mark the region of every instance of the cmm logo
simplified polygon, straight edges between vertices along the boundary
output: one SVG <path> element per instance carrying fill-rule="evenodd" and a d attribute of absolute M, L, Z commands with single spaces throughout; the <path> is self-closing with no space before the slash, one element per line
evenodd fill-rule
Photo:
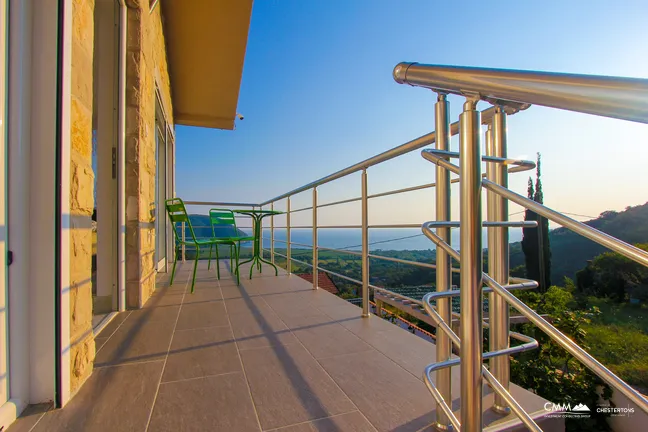
<path fill-rule="evenodd" d="M 588 406 L 582 403 L 580 403 L 572 407 L 570 403 L 556 404 L 557 403 L 546 402 L 543 408 L 547 411 L 558 414 L 563 417 L 574 417 L 589 416 L 590 410 Z"/>

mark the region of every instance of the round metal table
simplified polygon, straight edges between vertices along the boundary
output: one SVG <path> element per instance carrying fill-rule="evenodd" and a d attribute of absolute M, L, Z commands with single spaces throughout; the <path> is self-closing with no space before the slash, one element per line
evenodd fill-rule
<path fill-rule="evenodd" d="M 262 224 L 262 220 L 264 217 L 277 215 L 285 213 L 280 211 L 266 210 L 234 210 L 235 213 L 250 216 L 254 222 L 253 227 L 254 232 L 253 234 L 254 238 L 252 258 L 240 263 L 235 270 L 238 272 L 241 265 L 251 262 L 252 264 L 250 268 L 250 280 L 252 277 L 252 273 L 256 263 L 259 272 L 261 272 L 261 264 L 264 263 L 271 265 L 275 270 L 275 275 L 278 275 L 278 268 L 271 262 L 266 260 L 261 257 Z"/>

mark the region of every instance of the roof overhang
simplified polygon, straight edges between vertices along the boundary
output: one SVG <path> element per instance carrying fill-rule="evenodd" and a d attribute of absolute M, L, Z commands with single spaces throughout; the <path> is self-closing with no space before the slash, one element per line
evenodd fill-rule
<path fill-rule="evenodd" d="M 182 125 L 224 129 L 234 129 L 237 105 L 246 49 L 253 0 L 161 0 L 160 4 L 164 20 L 164 27 L 173 102 L 174 123 Z"/>

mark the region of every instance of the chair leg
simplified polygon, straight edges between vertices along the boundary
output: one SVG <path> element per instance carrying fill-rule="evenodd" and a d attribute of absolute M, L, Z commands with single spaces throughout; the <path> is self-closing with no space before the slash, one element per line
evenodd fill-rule
<path fill-rule="evenodd" d="M 212 250 L 213 246 L 211 243 L 210 245 L 209 257 L 208 262 L 208 270 L 210 270 L 211 261 L 212 257 Z"/>
<path fill-rule="evenodd" d="M 171 277 L 169 286 L 171 286 L 173 283 L 174 278 L 176 269 L 177 259 L 177 251 L 174 251 L 174 260 Z"/>
<path fill-rule="evenodd" d="M 216 263 L 217 269 L 217 279 L 220 280 L 220 271 L 219 252 L 219 245 L 217 244 L 215 244 L 216 257 L 217 265 Z"/>
<path fill-rule="evenodd" d="M 238 244 L 238 249 L 236 245 L 234 247 L 235 252 L 236 268 L 236 272 L 235 270 L 237 281 L 237 286 L 240 285 L 240 281 L 239 262 L 240 242 Z"/>
<path fill-rule="evenodd" d="M 196 246 L 196 256 L 194 265 L 191 290 L 192 295 L 194 292 L 195 281 L 197 268 L 198 263 L 200 255 L 200 250 L 198 246 Z"/>
<path fill-rule="evenodd" d="M 238 244 L 234 246 L 234 248 L 236 256 L 236 273 L 238 277 L 239 271 L 239 267 L 240 249 L 240 242 L 238 242 Z"/>

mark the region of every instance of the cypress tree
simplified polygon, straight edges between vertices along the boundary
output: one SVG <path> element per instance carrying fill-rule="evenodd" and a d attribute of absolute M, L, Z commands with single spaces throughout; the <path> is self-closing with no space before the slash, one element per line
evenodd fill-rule
<path fill-rule="evenodd" d="M 523 252 L 525 256 L 526 277 L 533 280 L 539 280 L 540 275 L 539 264 L 539 250 L 537 228 L 523 228 L 523 238 L 521 243 Z M 529 176 L 527 194 L 529 199 L 534 200 L 535 196 L 533 179 Z M 525 213 L 524 221 L 533 221 L 537 220 L 537 213 L 527 209 Z"/>
<path fill-rule="evenodd" d="M 540 291 L 545 292 L 551 285 L 551 254 L 549 238 L 549 227 L 547 219 L 538 215 L 534 212 L 530 210 L 525 210 L 525 221 L 538 221 L 538 228 L 523 228 L 522 248 L 525 256 L 526 277 L 530 279 L 538 281 Z M 538 152 L 537 157 L 535 189 L 532 178 L 529 176 L 528 185 L 528 198 L 543 205 L 543 194 L 541 176 L 541 156 Z"/>
<path fill-rule="evenodd" d="M 551 254 L 549 236 L 548 220 L 546 218 L 536 215 L 538 222 L 538 227 L 535 232 L 538 238 L 538 249 L 539 253 L 538 260 L 538 273 L 539 279 L 537 279 L 540 284 L 540 291 L 545 292 L 551 285 Z M 536 178 L 535 191 L 533 200 L 543 205 L 543 196 L 541 176 L 541 155 L 537 152 Z"/>

